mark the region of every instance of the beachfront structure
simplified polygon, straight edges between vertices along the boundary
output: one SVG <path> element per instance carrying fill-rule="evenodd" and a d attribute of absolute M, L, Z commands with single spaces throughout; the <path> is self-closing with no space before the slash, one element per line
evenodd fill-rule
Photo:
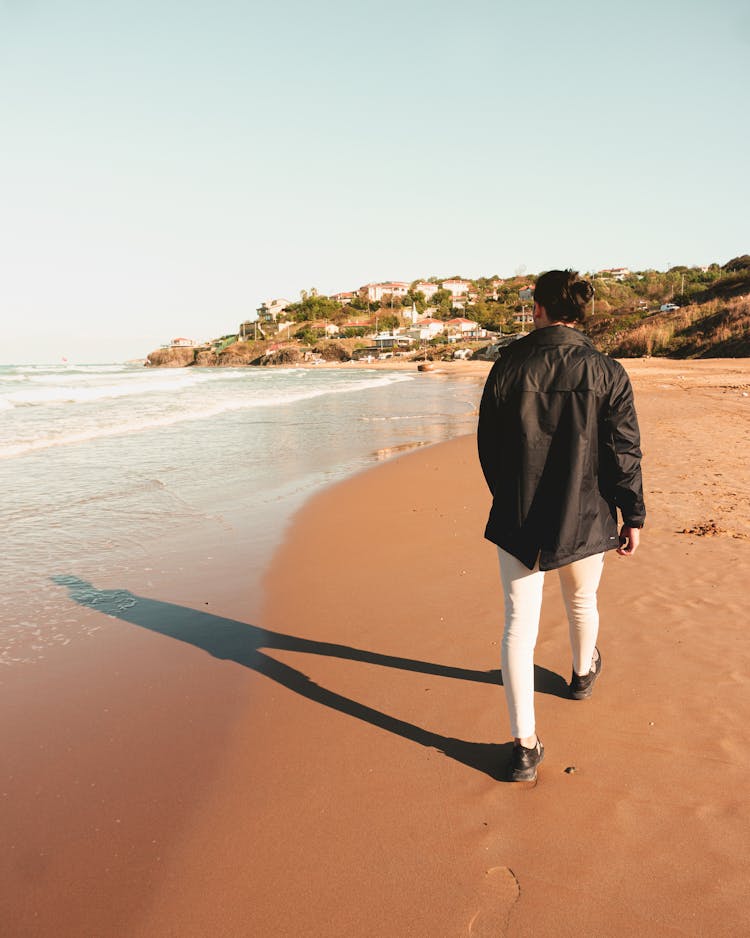
<path fill-rule="evenodd" d="M 374 341 L 375 345 L 379 350 L 386 349 L 406 349 L 410 348 L 414 341 L 413 337 L 407 333 L 406 334 L 386 332 L 375 334 Z"/>
<path fill-rule="evenodd" d="M 437 284 L 425 281 L 419 281 L 414 286 L 414 291 L 422 293 L 427 301 L 429 301 L 439 289 L 439 285 Z"/>
<path fill-rule="evenodd" d="M 472 286 L 470 281 L 459 279 L 448 279 L 450 280 L 443 281 L 441 285 L 443 289 L 451 293 L 452 297 L 455 298 L 466 295 Z"/>
<path fill-rule="evenodd" d="M 175 348 L 185 347 L 190 348 L 196 347 L 198 344 L 195 340 L 188 338 L 183 337 L 179 337 L 171 340 L 170 347 Z"/>
<path fill-rule="evenodd" d="M 376 346 L 369 346 L 367 347 L 354 349 L 352 352 L 352 360 L 357 361 L 362 361 L 373 362 L 379 354 L 381 350 Z"/>
<path fill-rule="evenodd" d="M 291 305 L 292 301 L 282 298 L 273 299 L 263 302 L 257 310 L 258 319 L 263 323 L 276 323 L 287 306 Z"/>
<path fill-rule="evenodd" d="M 344 292 L 336 293 L 331 296 L 331 300 L 332 299 L 338 302 L 342 305 L 349 305 L 355 297 L 357 295 L 353 292 Z"/>
<path fill-rule="evenodd" d="M 455 340 L 462 338 L 484 338 L 487 332 L 475 321 L 462 317 L 457 317 L 447 321 L 445 325 L 449 335 L 455 335 Z"/>
<path fill-rule="evenodd" d="M 406 296 L 409 290 L 409 284 L 402 282 L 382 282 L 380 283 L 371 283 L 366 285 L 361 288 L 361 292 L 366 294 L 368 301 L 373 302 L 380 302 L 385 296 L 402 297 Z"/>

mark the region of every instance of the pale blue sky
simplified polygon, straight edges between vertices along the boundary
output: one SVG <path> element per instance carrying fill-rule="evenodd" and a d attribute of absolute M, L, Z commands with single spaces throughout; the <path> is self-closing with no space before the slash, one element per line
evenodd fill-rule
<path fill-rule="evenodd" d="M 178 334 L 200 339 L 235 330 L 265 298 L 352 289 L 370 280 L 459 274 L 469 276 L 566 266 L 590 268 L 720 262 L 750 250 L 747 110 L 750 51 L 750 14 L 739 0 L 622 3 L 383 0 L 377 3 L 213 0 L 0 0 L 0 304 L 3 340 L 0 361 L 108 361 L 140 356 Z"/>

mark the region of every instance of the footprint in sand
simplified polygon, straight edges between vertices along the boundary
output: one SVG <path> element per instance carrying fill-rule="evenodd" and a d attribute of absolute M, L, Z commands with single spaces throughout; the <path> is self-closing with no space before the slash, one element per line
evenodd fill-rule
<path fill-rule="evenodd" d="M 471 938 L 498 938 L 506 932 L 509 925 L 511 912 L 520 895 L 520 886 L 514 874 L 507 866 L 490 867 L 486 872 L 482 886 L 479 910 L 474 913 L 469 922 L 466 934 Z"/>

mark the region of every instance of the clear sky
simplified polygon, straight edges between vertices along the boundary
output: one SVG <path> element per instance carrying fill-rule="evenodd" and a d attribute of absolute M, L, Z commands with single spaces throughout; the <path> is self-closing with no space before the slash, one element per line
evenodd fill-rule
<path fill-rule="evenodd" d="M 510 275 L 522 268 L 629 266 L 635 268 L 719 262 L 750 251 L 749 7 L 739 0 L 633 0 L 629 2 L 520 0 L 359 0 L 0 0 L 0 362 L 111 361 L 141 356 L 177 335 L 201 339 L 233 331 L 268 297 L 298 298 L 301 288 L 336 293 L 373 280 L 444 276 Z"/>

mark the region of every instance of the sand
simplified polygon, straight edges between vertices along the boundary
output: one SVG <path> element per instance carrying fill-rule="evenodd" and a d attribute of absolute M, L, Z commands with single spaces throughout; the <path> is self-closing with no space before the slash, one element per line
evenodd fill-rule
<path fill-rule="evenodd" d="M 676 362 L 628 361 L 642 426 L 648 520 L 639 554 L 630 560 L 608 554 L 600 597 L 604 670 L 592 700 L 575 702 L 565 696 L 571 660 L 556 575 L 548 575 L 537 655 L 537 720 L 547 753 L 535 787 L 502 782 L 509 732 L 498 668 L 502 606 L 495 551 L 482 537 L 489 501 L 470 437 L 416 450 L 323 491 L 302 509 L 266 574 L 264 603 L 252 620 L 238 579 L 173 583 L 153 596 L 139 584 L 121 583 L 126 593 L 92 593 L 70 581 L 60 600 L 102 619 L 102 632 L 71 655 L 56 649 L 42 666 L 12 672 L 2 684 L 10 730 L 3 745 L 3 934 L 151 938 L 205 936 L 517 936 L 746 935 L 750 918 L 747 790 L 750 660 L 746 590 L 750 533 L 750 361 Z"/>

